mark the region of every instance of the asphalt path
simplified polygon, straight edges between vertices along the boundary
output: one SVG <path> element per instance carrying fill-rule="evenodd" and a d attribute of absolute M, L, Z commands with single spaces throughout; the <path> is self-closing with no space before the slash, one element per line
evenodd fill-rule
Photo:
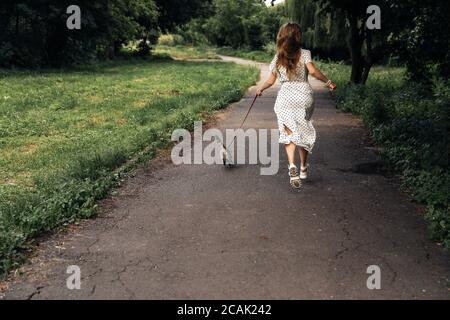
<path fill-rule="evenodd" d="M 449 299 L 450 258 L 448 253 L 427 238 L 426 225 L 418 207 L 409 201 L 407 195 L 399 191 L 398 181 L 384 172 L 375 148 L 358 118 L 337 111 L 328 91 L 317 81 L 311 79 L 316 101 L 316 109 L 313 119 L 317 132 L 317 144 L 310 158 L 310 177 L 300 191 L 292 190 L 288 181 L 286 156 L 280 146 L 279 170 L 273 175 L 261 175 L 262 164 L 239 165 L 227 170 L 221 165 L 173 165 L 168 155 L 161 156 L 138 169 L 115 194 L 101 202 L 99 216 L 43 241 L 32 258 L 21 270 L 22 274 L 13 277 L 4 285 L 3 297 L 7 299 L 338 299 Z M 258 100 L 246 123 L 245 128 L 264 129 L 277 128 L 273 108 L 279 84 L 270 89 Z M 214 126 L 221 130 L 238 127 L 255 93 L 254 87 L 249 89 L 244 98 L 218 115 Z M 81 290 L 69 290 L 66 284 L 69 265 L 79 266 L 81 274 Z M 379 268 L 381 289 L 368 289 L 368 266 Z M 257 63 L 263 80 L 268 74 L 268 65 Z M 245 64 L 256 63 L 223 56 L 224 60 Z"/>

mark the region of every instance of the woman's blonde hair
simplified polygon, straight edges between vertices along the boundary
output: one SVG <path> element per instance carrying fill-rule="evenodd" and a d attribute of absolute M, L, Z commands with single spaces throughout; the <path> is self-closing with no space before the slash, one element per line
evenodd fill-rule
<path fill-rule="evenodd" d="M 296 23 L 289 22 L 283 25 L 280 29 L 277 36 L 277 52 L 278 58 L 277 63 L 277 67 L 281 66 L 285 67 L 289 79 L 293 75 L 294 75 L 297 65 L 301 48 L 301 35 L 302 35 L 300 26 Z"/>

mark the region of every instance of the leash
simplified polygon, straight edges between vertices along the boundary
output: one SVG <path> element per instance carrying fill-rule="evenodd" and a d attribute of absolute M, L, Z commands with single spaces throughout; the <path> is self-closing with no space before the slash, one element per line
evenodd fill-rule
<path fill-rule="evenodd" d="M 256 94 L 252 102 L 252 103 L 249 108 L 239 128 L 239 129 L 243 129 L 242 128 L 255 103 L 257 98 L 258 98 L 258 94 L 257 96 Z M 226 151 L 234 142 L 236 138 L 236 135 L 235 135 L 232 141 L 226 149 L 225 147 Z"/>

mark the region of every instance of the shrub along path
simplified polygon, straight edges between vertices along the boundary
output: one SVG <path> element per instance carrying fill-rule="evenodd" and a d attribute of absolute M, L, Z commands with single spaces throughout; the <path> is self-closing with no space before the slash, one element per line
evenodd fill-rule
<path fill-rule="evenodd" d="M 281 150 L 279 174 L 261 177 L 259 165 L 244 165 L 228 171 L 219 165 L 183 165 L 175 167 L 167 156 L 160 157 L 137 171 L 135 177 L 128 179 L 115 195 L 102 202 L 99 217 L 43 242 L 37 255 L 24 269 L 24 275 L 11 280 L 5 293 L 5 298 L 205 298 L 445 298 L 449 298 L 450 258 L 446 252 L 427 239 L 425 223 L 418 209 L 398 189 L 395 182 L 383 175 L 378 158 L 360 121 L 352 115 L 337 112 L 326 89 L 313 80 L 317 106 L 314 118 L 319 140 L 311 158 L 311 178 L 299 193 L 292 191 L 288 182 L 285 157 Z M 255 128 L 273 128 L 276 122 L 273 107 L 277 88 L 273 88 L 260 98 L 246 125 Z M 219 117 L 218 128 L 237 127 L 254 93 L 253 87 L 244 99 L 233 105 Z M 68 290 L 66 286 L 66 268 L 71 265 L 81 266 L 81 290 Z M 381 267 L 381 290 L 368 290 L 366 269 L 370 264 Z M 264 79 L 268 72 L 267 64 L 259 64 Z M 236 58 L 225 58 L 240 63 L 254 63 Z"/>

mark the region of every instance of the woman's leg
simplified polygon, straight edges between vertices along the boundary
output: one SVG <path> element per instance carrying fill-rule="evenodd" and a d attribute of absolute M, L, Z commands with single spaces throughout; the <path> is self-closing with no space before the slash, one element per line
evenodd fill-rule
<path fill-rule="evenodd" d="M 303 148 L 299 148 L 300 157 L 301 161 L 301 167 L 306 167 L 308 155 L 309 154 L 308 151 Z"/>
<path fill-rule="evenodd" d="M 291 144 L 286 144 L 285 147 L 288 159 L 289 164 L 290 166 L 295 165 L 295 155 L 296 145 L 293 143 L 289 143 Z"/>
<path fill-rule="evenodd" d="M 295 156 L 296 146 L 295 144 L 291 142 L 290 144 L 286 144 L 285 147 L 289 163 L 289 172 L 290 182 L 291 186 L 295 189 L 299 189 L 301 186 L 301 182 L 297 167 L 295 165 Z M 288 135 L 292 135 L 292 131 L 288 129 L 285 125 L 284 128 L 288 134 Z"/>
<path fill-rule="evenodd" d="M 286 154 L 287 152 L 288 161 L 290 166 L 295 165 L 295 154 L 296 146 L 295 144 L 291 142 L 290 144 L 285 144 Z M 284 128 L 289 136 L 290 134 L 291 136 L 292 132 L 288 127 L 284 126 Z"/>
<path fill-rule="evenodd" d="M 300 179 L 304 180 L 307 179 L 308 175 L 307 161 L 308 153 L 309 155 L 308 151 L 303 148 L 300 148 L 299 152 L 300 154 L 301 163 L 300 172 Z"/>

